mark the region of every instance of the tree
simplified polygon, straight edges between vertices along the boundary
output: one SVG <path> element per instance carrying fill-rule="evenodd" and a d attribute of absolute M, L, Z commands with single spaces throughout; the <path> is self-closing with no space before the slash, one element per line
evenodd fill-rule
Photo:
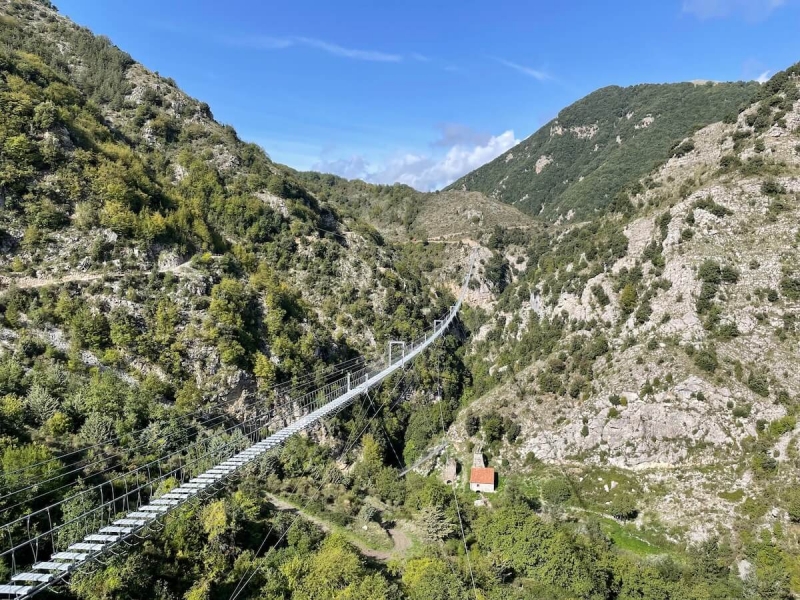
<path fill-rule="evenodd" d="M 638 512 L 633 498 L 627 494 L 617 494 L 613 499 L 611 503 L 609 513 L 615 518 L 619 520 L 629 520 L 635 518 Z"/>
<path fill-rule="evenodd" d="M 406 597 L 412 600 L 466 600 L 468 596 L 464 583 L 450 569 L 442 560 L 434 558 L 418 558 L 407 561 L 401 579 Z"/>
<path fill-rule="evenodd" d="M 326 538 L 321 545 L 319 550 L 308 563 L 308 571 L 298 588 L 297 598 L 303 598 L 325 600 L 337 598 L 339 594 L 350 586 L 358 583 L 366 574 L 360 557 L 341 535 L 333 534 Z"/>
<path fill-rule="evenodd" d="M 490 443 L 500 440 L 504 433 L 504 425 L 502 417 L 496 412 L 491 412 L 482 419 L 482 426 L 486 441 Z"/>
<path fill-rule="evenodd" d="M 636 288 L 633 284 L 629 283 L 624 286 L 620 293 L 619 300 L 620 308 L 624 314 L 630 314 L 635 308 L 638 301 L 638 296 Z"/>
<path fill-rule="evenodd" d="M 466 431 L 468 436 L 473 436 L 479 431 L 480 425 L 480 417 L 470 412 L 465 418 L 465 425 Z"/>
<path fill-rule="evenodd" d="M 247 353 L 255 349 L 256 313 L 252 292 L 236 279 L 226 278 L 213 287 L 211 295 L 212 299 L 208 311 L 210 316 L 206 321 L 205 326 L 210 338 L 217 343 L 223 362 L 243 366 L 246 361 Z"/>
<path fill-rule="evenodd" d="M 572 494 L 572 489 L 568 482 L 562 478 L 555 478 L 547 481 L 542 485 L 542 496 L 545 501 L 552 504 L 562 504 L 571 498 Z"/>
<path fill-rule="evenodd" d="M 376 480 L 383 466 L 383 456 L 381 448 L 372 434 L 365 434 L 362 443 L 362 453 L 361 460 L 354 466 L 353 476 L 363 489 L 368 489 L 374 486 Z"/>
<path fill-rule="evenodd" d="M 36 425 L 41 426 L 55 414 L 59 407 L 59 403 L 44 387 L 37 383 L 34 383 L 27 394 L 25 403 Z"/>
<path fill-rule="evenodd" d="M 456 530 L 455 526 L 447 518 L 444 512 L 440 506 L 426 506 L 419 510 L 417 514 L 417 519 L 427 540 L 431 542 L 439 542 L 446 539 L 452 535 Z"/>

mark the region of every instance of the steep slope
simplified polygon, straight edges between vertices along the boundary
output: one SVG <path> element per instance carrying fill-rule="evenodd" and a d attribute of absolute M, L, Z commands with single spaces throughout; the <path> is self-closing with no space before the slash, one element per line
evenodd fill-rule
<path fill-rule="evenodd" d="M 309 172 L 295 174 L 318 198 L 329 201 L 339 208 L 343 215 L 361 220 L 375 226 L 389 239 L 404 241 L 411 239 L 450 240 L 469 239 L 478 242 L 496 228 L 527 230 L 537 226 L 537 222 L 529 216 L 512 207 L 487 197 L 481 193 L 452 191 L 429 193 L 419 192 L 407 186 L 398 184 L 390 186 L 370 184 L 360 181 L 349 181 L 334 175 Z"/>
<path fill-rule="evenodd" d="M 462 324 L 473 340 L 449 336 L 396 382 L 313 432 L 314 441 L 294 436 L 282 453 L 208 503 L 176 514 L 150 542 L 76 578 L 63 597 L 112 600 L 230 598 L 245 575 L 254 574 L 242 598 L 613 598 L 787 598 L 798 586 L 795 508 L 786 496 L 796 459 L 794 371 L 775 366 L 796 361 L 797 89 L 788 74 L 760 89 L 760 104 L 741 114 L 738 123 L 704 128 L 635 195 L 617 197 L 612 214 L 584 223 L 538 226 L 477 193 L 418 195 L 400 186 L 378 188 L 291 172 L 214 120 L 209 109 L 109 44 L 57 14 L 48 2 L 1 1 L 0 30 L 0 245 L 0 512 L 13 516 L 70 497 L 59 520 L 102 500 L 69 494 L 197 439 L 208 447 L 237 438 L 219 431 L 255 406 L 273 407 L 275 381 L 320 383 L 336 361 L 384 352 L 384 341 L 414 336 L 453 300 L 446 288 L 459 278 L 468 244 L 479 243 L 483 265 Z M 399 476 L 401 465 L 414 463 L 471 400 L 477 400 L 451 430 L 458 451 L 467 458 L 477 442 L 500 472 L 501 490 L 489 506 L 462 483 L 451 489 L 433 477 Z M 364 561 L 343 538 L 386 549 L 389 528 L 402 527 L 421 543 L 389 568 Z M 342 533 L 330 536 L 274 507 L 265 490 L 283 496 Z M 683 545 L 731 522 L 737 526 L 725 544 Z M 448 237 L 449 244 L 409 243 L 408 239 Z M 753 348 L 776 360 L 760 366 Z M 362 433 L 367 429 L 360 448 L 345 444 Z"/>
<path fill-rule="evenodd" d="M 800 437 L 797 433 L 800 294 L 800 65 L 778 75 L 760 90 L 757 103 L 746 108 L 732 123 L 712 123 L 681 142 L 688 150 L 652 172 L 637 193 L 619 199 L 616 214 L 563 228 L 558 235 L 535 240 L 527 247 L 529 269 L 501 295 L 494 311 L 477 331 L 469 359 L 478 391 L 505 382 L 480 398 L 451 433 L 464 449 L 482 440 L 496 465 L 511 464 L 540 478 L 549 471 L 538 460 L 570 470 L 581 507 L 605 512 L 621 496 L 635 497 L 639 526 L 662 532 L 670 539 L 698 540 L 721 534 L 734 544 L 742 560 L 752 561 L 752 532 L 760 529 L 788 527 L 799 517 L 791 505 L 800 454 Z M 792 552 L 793 535 L 771 539 L 787 552 Z M 786 574 L 797 587 L 798 570 L 786 568 Z"/>
<path fill-rule="evenodd" d="M 678 143 L 694 130 L 733 114 L 757 92 L 758 83 L 682 83 L 657 85 L 640 85 L 624 88 L 613 86 L 600 89 L 562 110 L 557 117 L 521 143 L 486 165 L 466 175 L 447 188 L 453 190 L 478 191 L 530 213 L 549 219 L 589 216 L 607 207 L 619 192 L 635 182 L 671 156 L 688 151 Z"/>

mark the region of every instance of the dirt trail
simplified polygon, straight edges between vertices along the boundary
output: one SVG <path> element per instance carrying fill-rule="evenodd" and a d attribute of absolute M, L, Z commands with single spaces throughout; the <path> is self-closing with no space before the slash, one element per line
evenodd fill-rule
<path fill-rule="evenodd" d="M 387 561 L 405 552 L 411 547 L 412 543 L 410 539 L 405 533 L 398 529 L 392 527 L 388 532 L 394 544 L 393 551 L 382 551 L 371 548 L 361 541 L 353 537 L 349 537 L 349 542 L 358 548 L 360 553 L 376 560 L 383 561 Z M 267 494 L 269 501 L 279 510 L 299 514 L 309 521 L 313 523 L 326 533 L 330 533 L 332 529 L 329 523 L 322 519 L 314 515 L 308 513 L 298 508 L 294 505 L 271 494 Z"/>
<path fill-rule="evenodd" d="M 89 282 L 98 280 L 106 276 L 114 278 L 123 276 L 123 272 L 105 272 L 101 273 L 85 273 L 71 274 L 58 278 L 9 277 L 0 275 L 0 289 L 6 288 L 14 285 L 20 289 L 30 289 L 75 282 Z M 188 260 L 182 263 L 158 268 L 159 273 L 178 273 L 184 271 L 189 262 Z"/>

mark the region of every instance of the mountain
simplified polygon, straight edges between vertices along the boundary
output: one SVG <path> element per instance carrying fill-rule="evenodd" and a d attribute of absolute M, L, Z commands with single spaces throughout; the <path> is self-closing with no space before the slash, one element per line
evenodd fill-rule
<path fill-rule="evenodd" d="M 384 354 L 387 342 L 416 336 L 451 304 L 469 254 L 478 253 L 478 268 L 459 321 L 448 336 L 385 386 L 303 436 L 293 436 L 273 460 L 259 463 L 207 501 L 178 511 L 143 543 L 76 576 L 58 597 L 119 600 L 225 600 L 245 585 L 239 598 L 574 599 L 791 598 L 800 591 L 797 544 L 800 498 L 797 493 L 798 200 L 800 101 L 795 67 L 757 88 L 739 86 L 745 109 L 725 122 L 708 123 L 707 104 L 686 102 L 687 119 L 707 126 L 670 135 L 681 143 L 655 170 L 639 165 L 606 207 L 571 219 L 529 215 L 474 190 L 422 194 L 403 186 L 375 186 L 281 166 L 215 119 L 210 107 L 62 15 L 47 1 L 0 0 L 0 512 L 3 522 L 64 501 L 4 535 L 26 535 L 108 500 L 90 488 L 193 442 L 200 449 L 244 442 L 241 419 L 328 381 L 337 366 Z M 487 498 L 469 491 L 466 478 L 476 450 L 499 472 L 499 493 Z M 460 465 L 457 486 L 443 484 L 438 470 L 452 459 Z M 70 523 L 59 535 L 68 541 L 83 536 L 83 523 Z M 712 96 L 726 86 L 699 87 L 684 92 Z M 168 493 L 178 482 L 167 478 L 152 494 Z M 13 563 L 0 559 L 0 575 L 5 583 Z M 26 547 L 16 557 L 17 566 L 33 560 Z M 172 457 L 183 469 L 190 466 L 188 454 Z"/>
<path fill-rule="evenodd" d="M 538 222 L 515 208 L 503 204 L 480 193 L 452 191 L 429 193 L 419 192 L 408 186 L 399 184 L 389 186 L 370 184 L 358 180 L 350 181 L 333 175 L 308 172 L 294 175 L 320 198 L 331 202 L 338 207 L 342 215 L 372 224 L 390 239 L 406 241 L 410 239 L 435 240 L 481 239 L 496 228 L 528 230 L 539 226 Z"/>
<path fill-rule="evenodd" d="M 614 86 L 599 89 L 561 111 L 558 116 L 518 145 L 492 161 L 459 179 L 446 189 L 478 191 L 529 213 L 552 221 L 561 218 L 585 218 L 605 209 L 619 192 L 636 182 L 669 158 L 688 151 L 680 142 L 693 132 L 709 124 L 732 116 L 757 93 L 757 83 L 709 83 L 646 84 L 623 88 Z"/>
<path fill-rule="evenodd" d="M 574 511 L 619 515 L 624 504 L 652 551 L 668 549 L 675 540 L 721 539 L 733 551 L 745 582 L 752 573 L 752 597 L 775 597 L 764 582 L 769 578 L 787 599 L 800 581 L 793 550 L 799 517 L 796 475 L 800 462 L 798 355 L 800 300 L 800 64 L 776 75 L 732 121 L 717 122 L 698 130 L 680 144 L 686 148 L 646 176 L 607 213 L 588 222 L 565 224 L 555 232 L 546 230 L 526 244 L 527 270 L 486 307 L 486 317 L 474 320 L 473 343 L 466 358 L 472 372 L 475 400 L 450 430 L 450 437 L 465 456 L 479 442 L 498 468 L 525 473 L 532 484 L 557 479 L 570 483 L 563 496 Z M 765 539 L 776 551 L 775 580 L 759 553 Z M 758 538 L 758 532 L 781 530 L 788 532 Z"/>

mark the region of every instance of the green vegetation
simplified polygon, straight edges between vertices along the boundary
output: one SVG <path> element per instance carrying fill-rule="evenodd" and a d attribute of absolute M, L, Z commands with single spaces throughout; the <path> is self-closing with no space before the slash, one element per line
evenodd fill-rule
<path fill-rule="evenodd" d="M 722 119 L 724 115 L 749 102 L 759 89 L 756 84 L 744 83 L 695 85 L 687 84 L 639 85 L 627 88 L 609 87 L 598 90 L 561 111 L 556 118 L 512 150 L 455 182 L 448 188 L 480 191 L 523 209 L 531 214 L 542 214 L 545 218 L 554 219 L 572 209 L 580 216 L 588 216 L 598 209 L 606 209 L 627 188 L 635 189 L 637 181 L 671 156 L 682 156 L 695 148 L 691 138 L 686 139 L 695 129 Z M 553 162 L 547 165 L 537 175 L 535 164 L 541 156 L 551 157 Z M 655 119 L 648 127 L 635 129 L 648 116 Z"/>
<path fill-rule="evenodd" d="M 492 251 L 479 270 L 498 298 L 493 313 L 465 308 L 460 325 L 404 373 L 323 425 L 325 433 L 296 438 L 208 502 L 174 513 L 146 543 L 75 578 L 64 598 L 225 600 L 242 576 L 255 571 L 243 599 L 574 599 L 790 598 L 797 556 L 780 530 L 759 534 L 738 522 L 734 537 L 686 547 L 666 542 L 648 509 L 648 494 L 667 494 L 663 487 L 646 488 L 620 470 L 574 477 L 571 466 L 557 472 L 528 452 L 524 468 L 544 471 L 522 486 L 506 468 L 491 507 L 478 507 L 463 482 L 452 489 L 436 478 L 398 472 L 424 455 L 473 399 L 504 381 L 518 394 L 523 412 L 469 408 L 464 421 L 468 436 L 483 440 L 491 465 L 520 463 L 528 409 L 592 405 L 602 372 L 638 343 L 637 364 L 666 355 L 679 343 L 655 330 L 642 339 L 619 340 L 625 327 L 646 325 L 664 290 L 665 243 L 672 216 L 664 201 L 640 209 L 633 202 L 654 180 L 635 181 L 656 163 L 694 152 L 693 123 L 707 123 L 760 89 L 751 84 L 643 86 L 603 89 L 561 112 L 562 133 L 539 132 L 527 142 L 533 160 L 550 153 L 555 160 L 535 177 L 520 152 L 509 164 L 507 202 L 531 191 L 530 211 L 545 205 L 546 220 L 574 207 L 579 217 L 609 207 L 602 217 L 566 227 L 520 219 L 514 209 L 472 211 L 482 200 L 455 193 L 423 195 L 405 186 L 378 186 L 284 168 L 216 122 L 208 106 L 185 96 L 172 81 L 146 73 L 109 42 L 54 15 L 48 4 L 13 1 L 0 21 L 0 259 L 10 283 L 0 294 L 0 509 L 13 518 L 66 496 L 73 489 L 97 483 L 192 441 L 242 443 L 241 433 L 223 434 L 247 409 L 275 406 L 275 384 L 324 381 L 331 366 L 357 354 L 380 355 L 387 339 L 412 339 L 453 303 L 451 294 L 430 282 L 458 280 L 444 244 L 427 243 L 427 237 L 451 234 L 420 225 L 438 212 L 471 202 L 468 226 Z M 739 364 L 736 378 L 756 394 L 775 397 L 788 416 L 758 423 L 755 434 L 743 440 L 745 467 L 773 490 L 771 498 L 745 499 L 742 490 L 719 496 L 736 504 L 742 520 L 761 518 L 775 505 L 800 522 L 800 498 L 775 477 L 796 464 L 796 455 L 778 462 L 776 441 L 796 435 L 796 402 L 773 375 Z M 700 263 L 698 307 L 713 341 L 685 347 L 691 363 L 721 383 L 732 366 L 724 342 L 740 335 L 734 324 L 723 323 L 718 304 L 741 278 L 737 267 L 720 258 Z M 546 309 L 554 308 L 565 293 L 581 295 L 587 287 L 609 321 L 572 319 L 566 311 L 521 314 L 531 296 Z M 610 268 L 629 252 L 625 227 L 643 210 L 655 210 L 656 238 L 622 270 Z M 800 287 L 787 259 L 779 290 L 762 293 L 779 308 L 800 296 Z M 391 552 L 390 528 L 412 532 L 412 548 L 368 561 L 353 544 Z M 641 396 L 652 396 L 673 382 L 670 364 L 649 373 Z M 757 403 L 731 401 L 729 408 L 739 427 L 758 416 Z M 605 392 L 609 420 L 631 411 L 626 397 Z M 775 215 L 786 210 L 791 197 L 765 180 Z M 733 213 L 707 196 L 693 205 L 722 219 Z M 57 518 L 77 514 L 100 499 L 77 496 Z M 297 518 L 263 491 L 275 492 L 314 519 Z M 751 125 L 758 130 L 780 118 L 759 107 Z M 741 582 L 736 566 L 745 556 L 757 576 Z M 726 160 L 726 168 L 757 169 L 765 162 Z M 110 467 L 64 475 L 92 459 Z M 680 238 L 692 248 L 694 210 Z M 583 139 L 568 128 L 596 125 L 597 133 Z M 492 186 L 499 162 L 477 172 Z M 492 325 L 482 341 L 463 342 L 487 323 Z M 50 279 L 52 265 L 79 278 Z M 764 96 L 764 105 L 777 112 L 783 100 Z M 591 440 L 587 411 L 579 435 Z M 656 119 L 647 128 L 633 129 L 649 113 Z M 788 310 L 784 330 L 795 327 Z M 350 438 L 360 442 L 342 453 Z"/>

